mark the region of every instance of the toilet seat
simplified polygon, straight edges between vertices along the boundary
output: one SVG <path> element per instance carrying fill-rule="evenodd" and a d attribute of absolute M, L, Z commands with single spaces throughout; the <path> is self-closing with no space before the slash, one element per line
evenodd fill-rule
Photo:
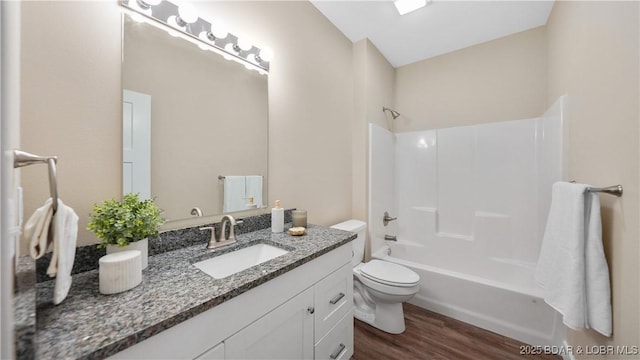
<path fill-rule="evenodd" d="M 412 287 L 418 284 L 420 279 L 418 274 L 411 270 L 403 266 L 386 261 L 376 260 L 372 260 L 369 262 L 362 265 L 359 269 L 362 276 L 374 282 L 390 286 L 399 287 Z"/>
<path fill-rule="evenodd" d="M 364 275 L 360 270 L 354 268 L 354 274 L 355 276 L 354 281 L 358 281 L 362 283 L 365 287 L 368 292 L 373 293 L 385 294 L 390 297 L 386 300 L 392 300 L 397 297 L 413 296 L 418 290 L 420 285 L 417 282 L 415 285 L 407 286 L 402 286 L 392 285 L 386 284 L 380 281 L 372 280 Z"/>

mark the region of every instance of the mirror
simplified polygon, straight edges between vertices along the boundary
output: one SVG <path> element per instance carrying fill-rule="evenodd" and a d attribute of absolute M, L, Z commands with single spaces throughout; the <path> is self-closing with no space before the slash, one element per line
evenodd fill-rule
<path fill-rule="evenodd" d="M 164 211 L 163 216 L 169 221 L 193 218 L 200 210 L 204 216 L 219 215 L 224 213 L 263 208 L 267 200 L 268 122 L 268 91 L 267 76 L 251 70 L 212 51 L 204 50 L 184 39 L 172 36 L 165 30 L 144 22 L 133 21 L 128 14 L 123 16 L 123 60 L 122 73 L 123 97 L 123 192 L 140 192 L 142 197 L 153 197 Z"/>

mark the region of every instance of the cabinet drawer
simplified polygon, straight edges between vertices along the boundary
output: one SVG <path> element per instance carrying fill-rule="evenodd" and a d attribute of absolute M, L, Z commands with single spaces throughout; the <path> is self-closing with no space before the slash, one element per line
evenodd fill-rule
<path fill-rule="evenodd" d="M 314 359 L 319 360 L 338 360 L 349 359 L 353 354 L 353 310 L 351 307 L 346 315 L 338 322 L 336 326 L 329 331 L 315 346 L 314 351 Z"/>
<path fill-rule="evenodd" d="M 314 301 L 316 314 L 315 321 L 315 335 L 316 339 L 320 339 L 343 318 L 345 314 L 351 310 L 353 306 L 353 275 L 351 263 L 346 264 L 317 283 L 314 288 Z"/>

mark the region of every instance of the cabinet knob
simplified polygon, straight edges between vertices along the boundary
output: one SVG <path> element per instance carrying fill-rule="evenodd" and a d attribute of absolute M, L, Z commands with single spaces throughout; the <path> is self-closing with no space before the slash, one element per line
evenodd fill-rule
<path fill-rule="evenodd" d="M 307 309 L 308 313 L 310 314 L 314 314 L 315 310 L 316 309 L 312 306 L 309 306 Z"/>

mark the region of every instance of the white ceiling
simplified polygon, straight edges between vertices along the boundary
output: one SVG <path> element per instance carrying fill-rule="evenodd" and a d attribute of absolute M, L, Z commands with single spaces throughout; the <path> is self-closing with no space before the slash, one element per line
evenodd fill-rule
<path fill-rule="evenodd" d="M 554 1 L 468 1 L 434 0 L 425 7 L 403 16 L 399 15 L 392 1 L 366 1 L 344 0 L 339 1 L 311 0 L 314 6 L 320 10 L 329 20 L 354 43 L 368 37 L 394 67 L 398 67 L 512 34 L 546 24 Z"/>

